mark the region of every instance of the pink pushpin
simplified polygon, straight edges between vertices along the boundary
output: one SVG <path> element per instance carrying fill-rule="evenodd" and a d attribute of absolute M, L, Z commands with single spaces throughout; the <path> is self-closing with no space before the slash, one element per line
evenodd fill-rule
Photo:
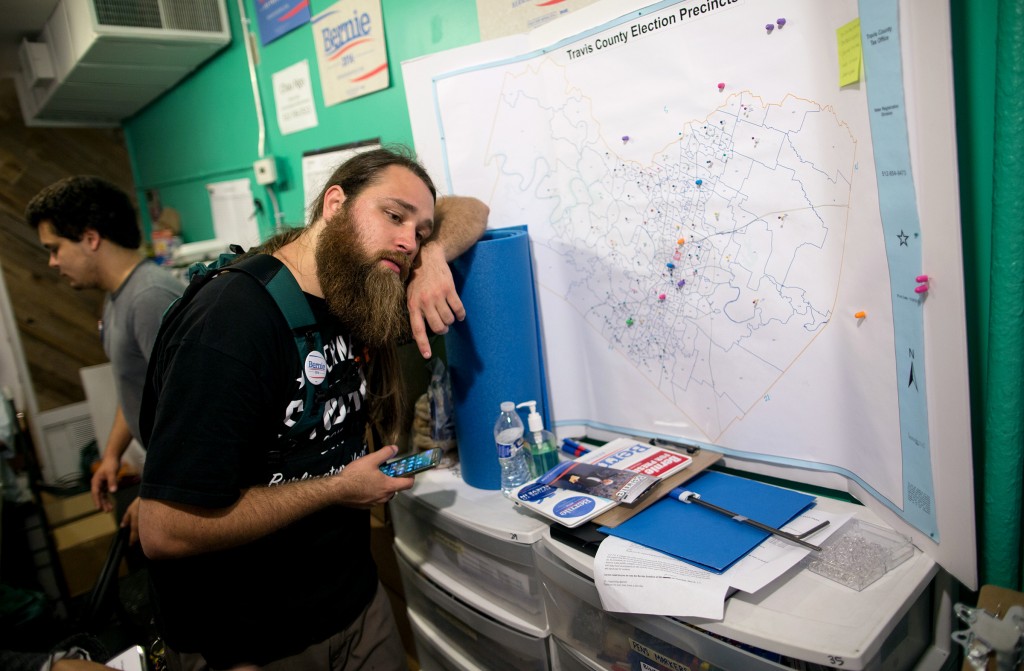
<path fill-rule="evenodd" d="M 928 282 L 929 276 L 923 274 L 916 277 L 916 281 L 920 283 L 924 283 Z"/>
<path fill-rule="evenodd" d="M 921 294 L 925 293 L 929 290 L 929 286 L 926 284 L 921 284 L 914 289 L 915 293 Z"/>
<path fill-rule="evenodd" d="M 725 83 L 723 82 L 719 82 L 717 86 L 719 91 L 721 92 L 724 91 L 725 85 Z"/>
<path fill-rule="evenodd" d="M 666 299 L 666 294 L 662 293 L 657 297 L 662 301 Z"/>

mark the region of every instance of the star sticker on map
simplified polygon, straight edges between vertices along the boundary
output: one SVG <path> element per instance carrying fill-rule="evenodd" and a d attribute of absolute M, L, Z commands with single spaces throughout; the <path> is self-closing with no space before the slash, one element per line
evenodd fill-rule
<path fill-rule="evenodd" d="M 908 246 L 908 242 L 909 236 L 902 231 L 898 234 L 899 242 L 900 246 Z"/>

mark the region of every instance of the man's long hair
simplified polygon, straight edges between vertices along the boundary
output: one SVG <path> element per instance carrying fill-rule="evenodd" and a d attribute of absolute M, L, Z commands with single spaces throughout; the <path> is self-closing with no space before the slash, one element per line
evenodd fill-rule
<path fill-rule="evenodd" d="M 384 445 L 397 441 L 405 413 L 405 396 L 401 368 L 397 354 L 397 342 L 369 352 L 366 368 L 367 393 L 370 421 L 375 425 Z M 362 152 L 339 166 L 330 177 L 309 210 L 307 227 L 323 217 L 323 205 L 326 191 L 336 185 L 342 188 L 348 202 L 353 202 L 363 190 L 379 181 L 384 171 L 391 166 L 404 167 L 421 179 L 436 200 L 436 189 L 425 169 L 415 160 L 409 150 L 403 147 L 391 147 Z M 301 236 L 308 228 L 295 228 L 281 232 L 249 252 L 271 254 Z"/>

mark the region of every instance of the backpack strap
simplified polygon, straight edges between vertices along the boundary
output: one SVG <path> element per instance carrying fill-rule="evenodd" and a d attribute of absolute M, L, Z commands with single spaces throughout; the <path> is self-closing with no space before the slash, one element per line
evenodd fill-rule
<path fill-rule="evenodd" d="M 307 359 L 312 352 L 323 354 L 323 341 L 316 319 L 302 290 L 291 273 L 280 260 L 270 254 L 257 254 L 212 272 L 217 273 L 227 270 L 243 272 L 259 282 L 269 293 L 285 318 L 294 339 L 300 362 L 304 371 Z M 298 437 L 311 430 L 322 420 L 323 395 L 318 387 L 304 378 L 303 383 L 305 391 L 302 414 L 295 424 L 289 428 L 283 436 L 286 441 Z"/>

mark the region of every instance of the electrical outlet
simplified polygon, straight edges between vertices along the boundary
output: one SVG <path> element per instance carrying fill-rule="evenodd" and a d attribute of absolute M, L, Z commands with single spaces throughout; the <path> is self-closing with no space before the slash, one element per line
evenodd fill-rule
<path fill-rule="evenodd" d="M 269 185 L 274 184 L 277 180 L 277 173 L 276 162 L 273 156 L 269 156 L 259 159 L 254 162 L 253 166 L 256 182 L 261 185 Z"/>

